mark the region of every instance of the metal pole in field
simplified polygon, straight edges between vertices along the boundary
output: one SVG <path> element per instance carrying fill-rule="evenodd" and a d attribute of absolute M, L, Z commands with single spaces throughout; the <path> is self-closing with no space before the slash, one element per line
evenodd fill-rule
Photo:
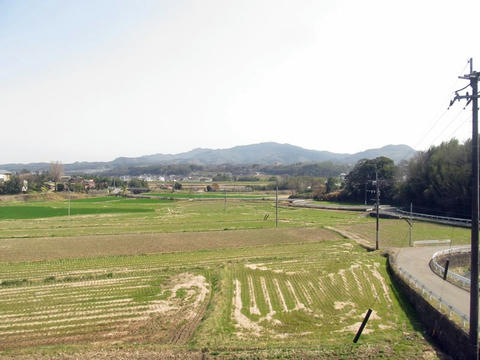
<path fill-rule="evenodd" d="M 378 176 L 378 172 L 376 169 L 376 181 L 375 179 L 376 185 L 376 250 L 380 249 L 379 248 L 379 187 Z"/>
<path fill-rule="evenodd" d="M 372 312 L 372 309 L 368 309 L 368 310 L 364 319 L 362 323 L 353 340 L 353 341 L 355 344 L 358 340 L 360 336 L 363 331 L 363 330 L 367 323 Z"/>
<path fill-rule="evenodd" d="M 443 277 L 443 280 L 447 280 L 448 271 L 449 267 L 449 261 L 447 258 L 445 265 Z"/>
<path fill-rule="evenodd" d="M 278 183 L 277 181 L 276 188 L 276 214 L 275 223 L 275 227 L 278 227 Z"/>

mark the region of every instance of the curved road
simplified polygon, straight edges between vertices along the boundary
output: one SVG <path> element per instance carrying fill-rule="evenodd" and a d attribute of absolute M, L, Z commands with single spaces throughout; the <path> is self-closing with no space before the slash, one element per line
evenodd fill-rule
<path fill-rule="evenodd" d="M 449 246 L 436 246 L 432 247 L 420 247 L 400 248 L 396 249 L 395 259 L 397 265 L 408 272 L 417 280 L 422 283 L 431 290 L 440 296 L 448 303 L 464 313 L 468 319 L 470 306 L 470 293 L 444 280 L 433 272 L 429 267 L 429 263 L 434 253 L 438 251 L 450 248 Z"/>

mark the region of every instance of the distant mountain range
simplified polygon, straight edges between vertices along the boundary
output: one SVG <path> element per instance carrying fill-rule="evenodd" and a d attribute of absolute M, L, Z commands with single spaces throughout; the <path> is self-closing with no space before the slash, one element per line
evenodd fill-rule
<path fill-rule="evenodd" d="M 414 149 L 406 145 L 388 145 L 381 148 L 367 150 L 353 154 L 339 153 L 324 151 L 310 150 L 288 144 L 281 144 L 273 142 L 266 142 L 257 144 L 238 146 L 226 149 L 210 149 L 198 148 L 187 152 L 176 154 L 157 154 L 138 157 L 121 157 L 109 162 L 77 162 L 64 165 L 65 172 L 70 173 L 80 172 L 91 173 L 99 173 L 117 168 L 124 168 L 139 167 L 166 164 L 187 164 L 210 165 L 233 164 L 256 164 L 269 165 L 280 164 L 285 165 L 297 163 L 330 161 L 334 163 L 354 165 L 360 159 L 371 159 L 380 156 L 385 156 L 393 160 L 397 163 L 403 160 L 408 160 L 417 153 Z M 27 164 L 8 164 L 0 165 L 1 169 L 18 172 L 24 169 L 31 171 L 45 170 L 49 168 L 50 163 L 31 163 Z"/>

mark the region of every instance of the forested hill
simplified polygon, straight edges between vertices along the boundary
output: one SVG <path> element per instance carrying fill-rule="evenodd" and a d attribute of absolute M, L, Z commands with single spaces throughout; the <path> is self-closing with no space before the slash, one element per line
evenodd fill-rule
<path fill-rule="evenodd" d="M 281 144 L 273 142 L 256 144 L 239 146 L 226 149 L 207 149 L 199 148 L 188 152 L 171 155 L 158 154 L 139 157 L 137 158 L 117 158 L 111 163 L 114 165 L 126 165 L 128 166 L 140 164 L 167 163 L 189 163 L 206 165 L 231 164 L 262 164 L 266 165 L 277 164 L 289 164 L 309 162 L 319 162 L 330 161 L 343 164 L 354 164 L 359 160 L 363 158 L 375 158 L 379 156 L 386 156 L 397 162 L 404 159 L 409 160 L 417 151 L 406 145 L 388 145 L 381 148 L 368 150 L 354 154 L 336 153 L 325 151 L 309 150 L 301 147 L 288 144 Z"/>
<path fill-rule="evenodd" d="M 397 162 L 410 159 L 417 151 L 406 145 L 389 145 L 376 149 L 371 149 L 354 154 L 336 153 L 325 151 L 310 150 L 297 146 L 272 142 L 238 146 L 226 149 L 206 149 L 200 148 L 177 154 L 156 154 L 132 158 L 126 157 L 121 157 L 109 162 L 77 162 L 65 165 L 65 172 L 100 172 L 111 169 L 144 166 L 150 166 L 160 164 L 187 164 L 208 165 L 231 164 L 254 164 L 271 165 L 276 164 L 285 165 L 301 163 L 324 162 L 328 161 L 339 164 L 347 165 L 353 165 L 359 160 L 365 158 L 371 159 L 380 156 L 385 156 Z M 31 170 L 47 170 L 50 163 L 36 163 L 34 164 L 10 164 L 0 165 L 1 169 L 12 171 Z"/>

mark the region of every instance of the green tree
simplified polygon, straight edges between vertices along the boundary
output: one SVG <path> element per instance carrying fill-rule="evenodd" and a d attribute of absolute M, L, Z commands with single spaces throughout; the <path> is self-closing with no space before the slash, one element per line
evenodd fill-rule
<path fill-rule="evenodd" d="M 335 191 L 339 189 L 339 187 L 340 179 L 335 177 L 328 177 L 325 185 L 326 187 L 326 193 L 330 193 Z"/>
<path fill-rule="evenodd" d="M 341 194 L 341 198 L 352 201 L 363 202 L 365 195 L 365 188 L 369 183 L 372 188 L 372 181 L 374 181 L 377 173 L 380 181 L 380 186 L 382 202 L 390 202 L 394 200 L 395 196 L 396 167 L 393 160 L 383 156 L 372 159 L 363 159 L 358 161 L 353 170 L 349 172 L 345 179 L 345 186 Z"/>
<path fill-rule="evenodd" d="M 214 176 L 212 180 L 215 181 L 231 181 L 232 179 L 230 175 L 226 173 L 219 173 L 215 176 Z"/>
<path fill-rule="evenodd" d="M 437 146 L 433 146 L 425 152 L 420 153 L 407 164 L 405 178 L 400 187 L 399 201 L 406 206 L 412 203 L 420 212 L 437 213 L 459 217 L 468 217 L 471 205 L 471 140 L 462 145 L 456 138 Z"/>
<path fill-rule="evenodd" d="M 58 161 L 51 163 L 49 169 L 49 174 L 51 179 L 55 184 L 55 191 L 57 191 L 57 184 L 60 180 L 64 173 L 64 168 L 62 163 Z"/>
<path fill-rule="evenodd" d="M 0 194 L 18 194 L 21 192 L 22 182 L 18 176 L 14 175 L 7 181 L 1 182 L 0 183 Z"/>
<path fill-rule="evenodd" d="M 128 181 L 128 187 L 133 188 L 148 188 L 148 184 L 145 180 L 134 178 L 132 178 L 132 179 Z"/>

